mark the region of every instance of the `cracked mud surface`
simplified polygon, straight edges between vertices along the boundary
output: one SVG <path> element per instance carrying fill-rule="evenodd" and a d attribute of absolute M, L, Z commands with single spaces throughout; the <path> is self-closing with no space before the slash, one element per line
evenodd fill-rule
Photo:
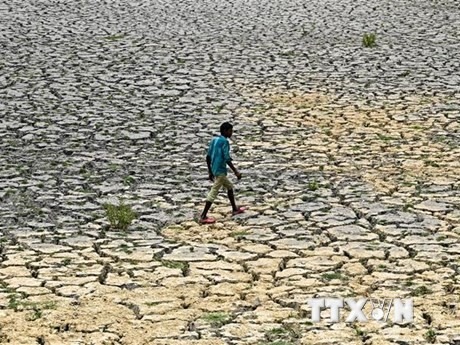
<path fill-rule="evenodd" d="M 0 1 L 0 215 L 1 223 L 0 268 L 0 344 L 217 344 L 460 344 L 459 279 L 460 237 L 460 75 L 459 44 L 460 8 L 456 1 L 247 1 Z M 209 186 L 204 159 L 206 146 L 222 121 L 234 122 L 233 156 L 244 177 L 235 183 L 237 202 L 251 206 L 247 213 L 233 218 L 223 192 L 210 212 L 219 221 L 213 226 L 200 226 L 192 219 L 201 210 Z M 312 324 L 307 300 L 313 296 L 335 297 L 414 298 L 414 323 L 397 324 L 389 322 Z M 139 216 L 125 233 L 109 228 L 103 205 L 122 201 L 132 206 Z M 377 47 L 365 49 L 360 42 L 365 32 L 376 32 Z"/>

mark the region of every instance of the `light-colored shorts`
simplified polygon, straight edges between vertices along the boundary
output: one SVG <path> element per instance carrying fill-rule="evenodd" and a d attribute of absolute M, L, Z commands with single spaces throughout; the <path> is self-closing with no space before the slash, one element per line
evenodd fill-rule
<path fill-rule="evenodd" d="M 227 177 L 226 175 L 221 175 L 215 177 L 214 183 L 209 193 L 208 194 L 206 201 L 210 202 L 214 202 L 221 188 L 223 187 L 228 190 L 232 189 L 235 187 L 233 185 Z"/>

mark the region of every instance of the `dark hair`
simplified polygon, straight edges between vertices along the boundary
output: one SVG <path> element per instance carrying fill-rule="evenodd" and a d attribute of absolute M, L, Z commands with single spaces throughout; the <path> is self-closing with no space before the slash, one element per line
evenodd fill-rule
<path fill-rule="evenodd" d="M 233 125 L 228 122 L 225 122 L 221 124 L 220 129 L 220 133 L 223 134 L 227 131 L 233 128 Z"/>

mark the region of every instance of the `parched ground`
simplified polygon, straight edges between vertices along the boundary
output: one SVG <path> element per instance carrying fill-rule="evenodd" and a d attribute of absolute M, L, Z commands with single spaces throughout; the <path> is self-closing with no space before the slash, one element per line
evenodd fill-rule
<path fill-rule="evenodd" d="M 460 277 L 460 6 L 457 0 L 311 0 L 194 0 L 96 1 L 0 0 L 0 344 L 188 345 L 401 344 L 460 344 Z M 209 186 L 204 158 L 208 143 L 222 121 L 234 122 L 233 156 L 244 177 L 236 185 L 238 202 L 251 206 L 249 212 L 231 219 L 224 192 L 210 211 L 219 221 L 213 226 L 198 226 L 193 217 L 201 211 Z M 414 323 L 391 322 L 335 323 L 325 321 L 312 324 L 309 297 L 413 298 Z M 125 233 L 109 227 L 103 204 L 123 202 L 132 206 L 139 216 Z M 377 46 L 369 49 L 361 45 L 364 33 L 375 33 Z"/>

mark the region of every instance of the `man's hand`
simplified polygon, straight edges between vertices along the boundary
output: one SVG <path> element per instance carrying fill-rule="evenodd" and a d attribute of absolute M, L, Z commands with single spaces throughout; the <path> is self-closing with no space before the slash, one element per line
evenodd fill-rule
<path fill-rule="evenodd" d="M 239 180 L 240 180 L 242 176 L 240 172 L 235 167 L 231 161 L 227 162 L 228 165 L 232 170 L 235 174 L 238 179 Z"/>
<path fill-rule="evenodd" d="M 214 182 L 214 175 L 211 173 L 209 173 L 209 180 L 213 182 Z"/>

